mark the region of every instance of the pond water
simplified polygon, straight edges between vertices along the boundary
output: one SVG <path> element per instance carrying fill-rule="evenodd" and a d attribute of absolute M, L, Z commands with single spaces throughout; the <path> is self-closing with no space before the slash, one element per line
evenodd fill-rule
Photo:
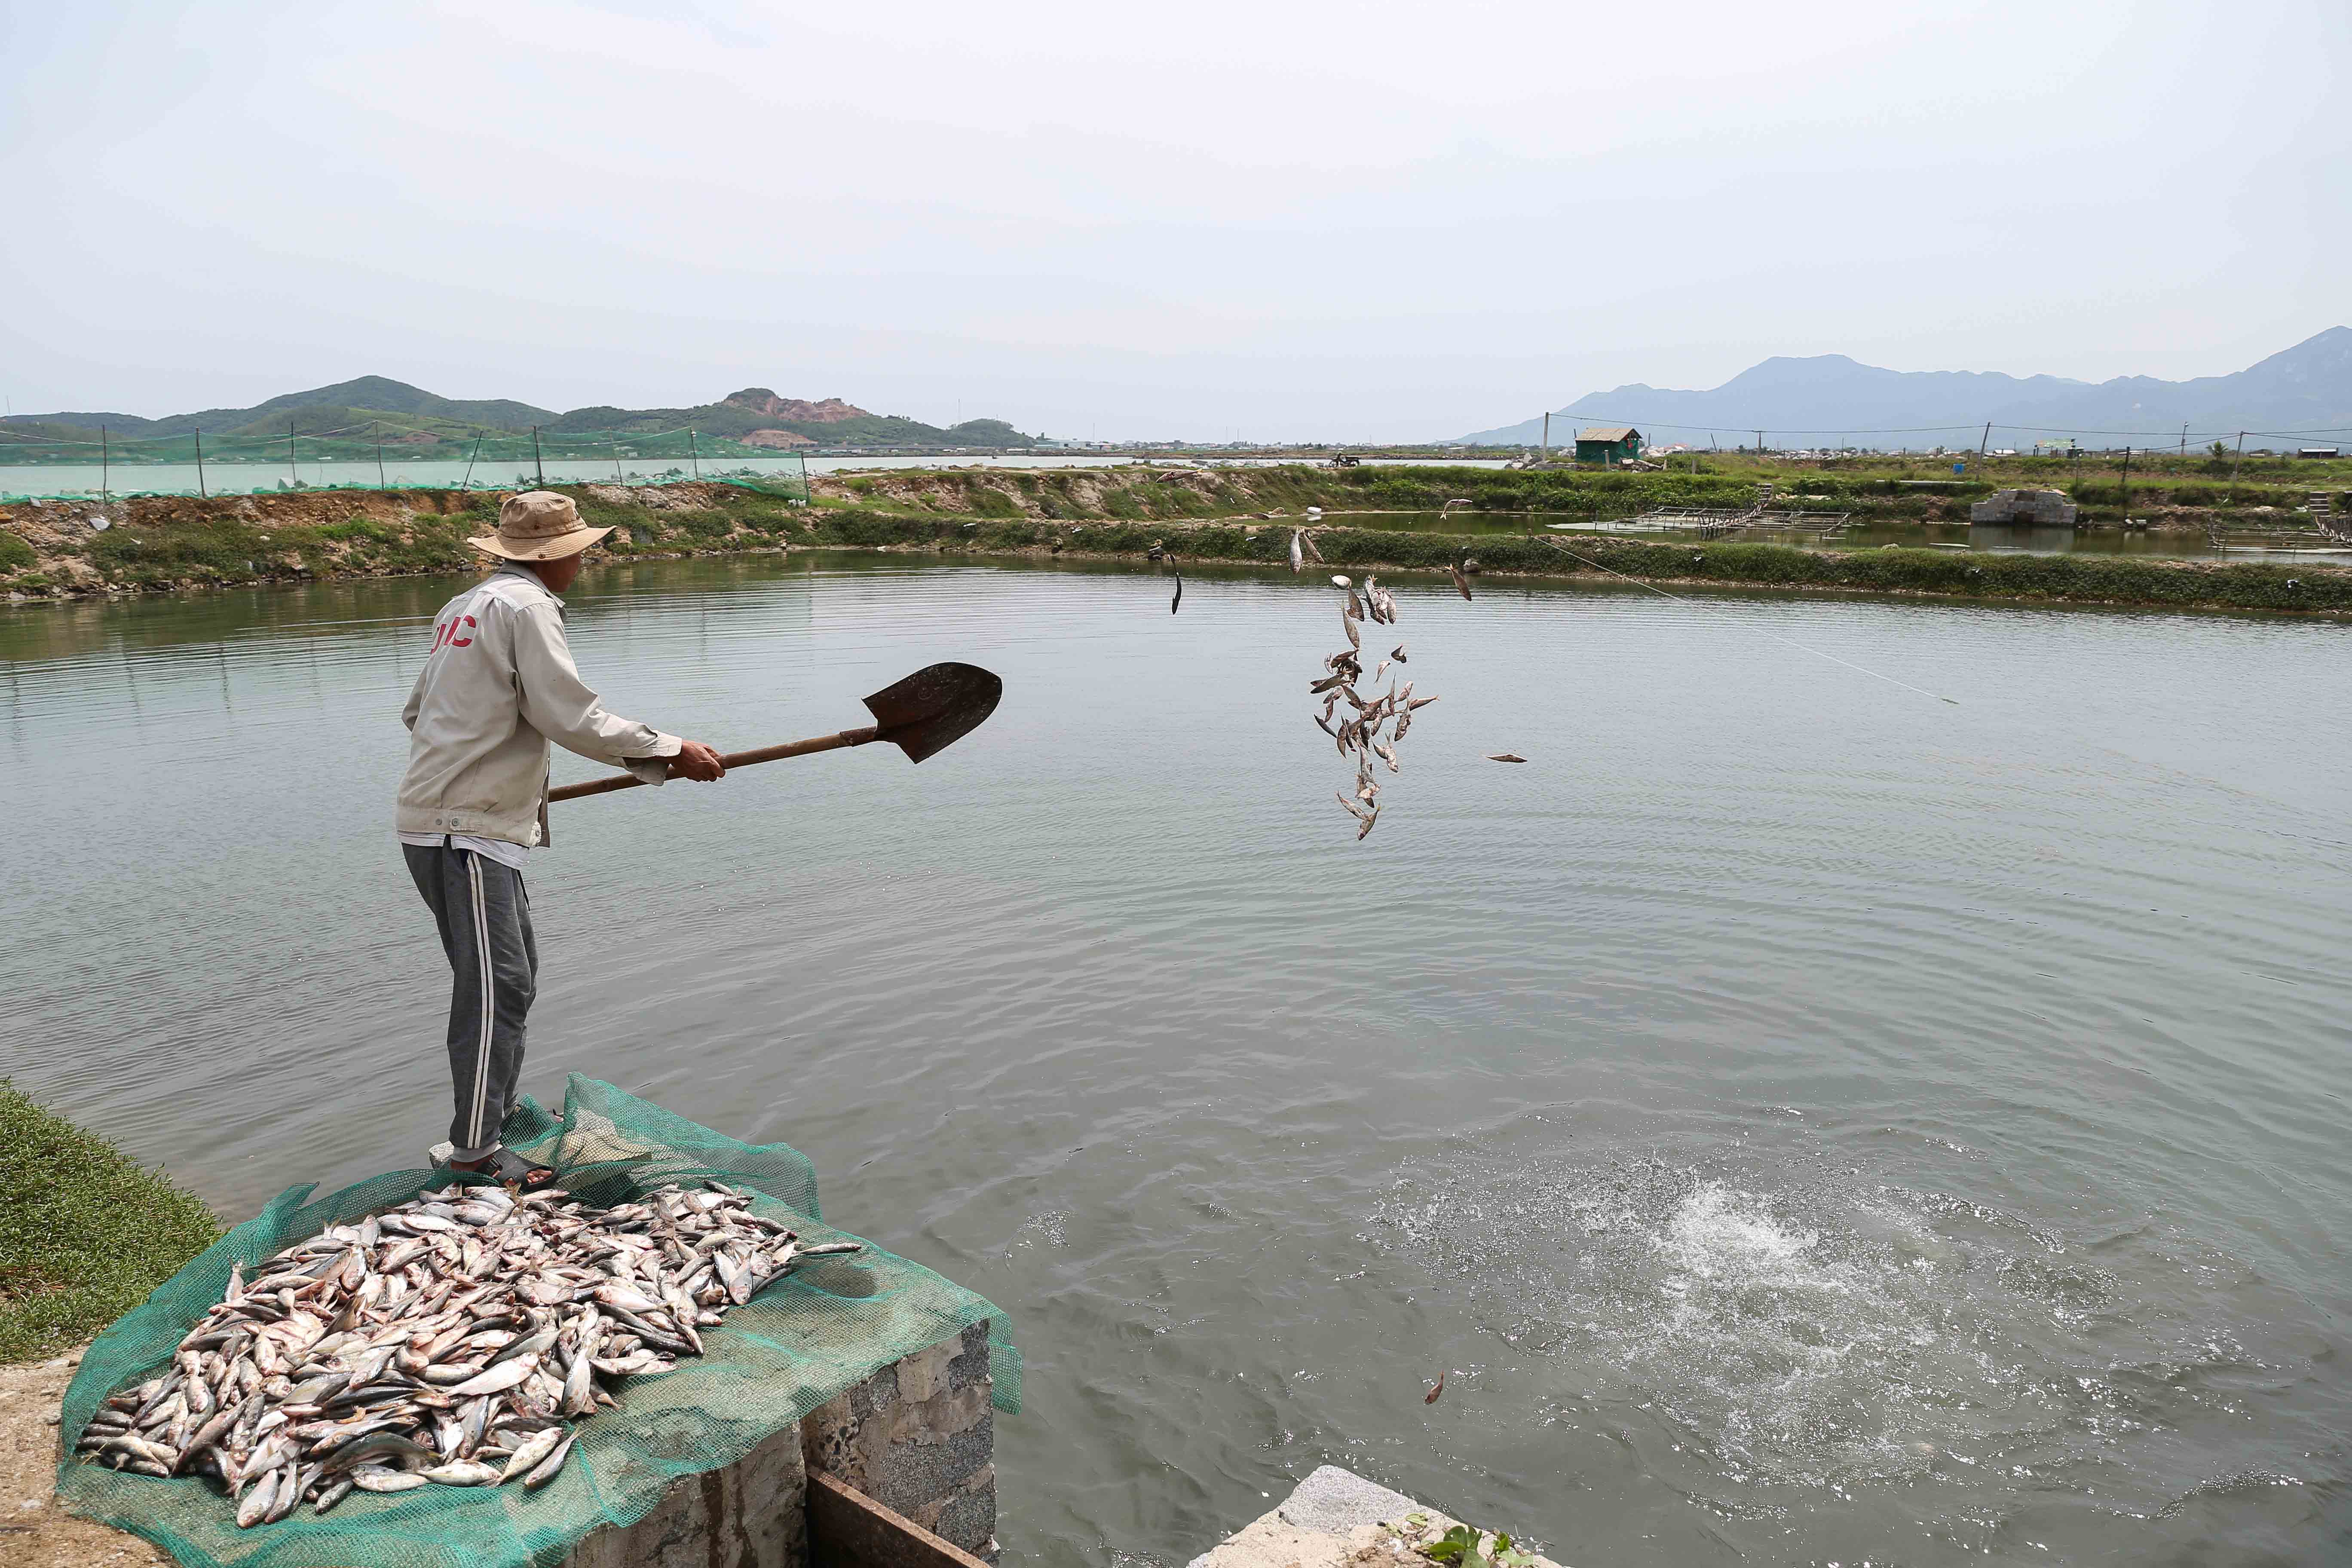
<path fill-rule="evenodd" d="M 1153 572 L 795 556 L 600 567 L 571 596 L 575 649 L 618 710 L 731 748 L 859 721 L 856 697 L 937 658 L 972 658 L 1006 679 L 997 717 L 920 768 L 879 747 L 559 806 L 555 844 L 530 871 L 545 969 L 525 1087 L 545 1098 L 586 1070 L 742 1138 L 791 1141 L 817 1161 L 831 1215 L 1008 1308 L 1028 1358 L 1028 1410 L 998 1427 L 1007 1561 L 1177 1567 L 1321 1462 L 1339 1462 L 1585 1566 L 1721 1561 L 2304 1563 L 2352 1551 L 2346 952 L 2352 946 L 2338 627 L 2281 620 L 1489 584 L 1471 605 L 1427 578 L 1395 584 L 1422 710 L 1367 841 L 1330 796 L 1349 774 L 1310 721 L 1306 686 L 1339 637 L 1331 591 L 1313 579 L 1189 571 L 1180 614 Z M 241 1216 L 293 1181 L 340 1183 L 415 1162 L 446 1121 L 443 961 L 389 834 L 404 697 L 446 578 L 0 612 L 0 733 L 13 847 L 0 866 L 5 1074 Z"/>

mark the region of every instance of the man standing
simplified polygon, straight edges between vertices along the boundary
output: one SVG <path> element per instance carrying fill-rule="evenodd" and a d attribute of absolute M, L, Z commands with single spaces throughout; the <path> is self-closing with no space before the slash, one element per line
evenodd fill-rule
<path fill-rule="evenodd" d="M 433 1150 L 434 1160 L 524 1187 L 544 1184 L 553 1173 L 501 1146 L 499 1129 L 517 1101 L 527 1016 L 535 995 L 538 961 L 521 868 L 529 849 L 548 845 L 547 792 L 551 742 L 598 762 L 624 766 L 649 784 L 672 777 L 716 781 L 725 769 L 716 751 L 611 713 L 581 678 L 567 646 L 560 595 L 577 577 L 585 552 L 612 531 L 583 524 L 570 497 L 537 490 L 507 499 L 495 533 L 468 542 L 502 562 L 494 573 L 448 603 L 436 617 L 433 647 L 403 712 L 413 743 L 397 801 L 396 827 L 409 871 L 436 920 L 455 977 L 446 1039 L 457 1104 L 447 1143 Z"/>

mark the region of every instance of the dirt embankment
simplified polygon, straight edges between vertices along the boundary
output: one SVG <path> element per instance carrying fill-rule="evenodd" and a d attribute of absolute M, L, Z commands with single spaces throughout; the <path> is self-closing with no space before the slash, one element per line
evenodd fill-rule
<path fill-rule="evenodd" d="M 567 486 L 591 522 L 614 526 L 607 551 L 625 560 L 818 547 L 1108 557 L 1139 556 L 1157 544 L 1186 560 L 1286 566 L 1291 529 L 1311 524 L 1331 564 L 1442 571 L 1470 552 L 1491 573 L 2033 600 L 2347 614 L 2352 611 L 2352 572 L 2331 564 L 2282 565 L 2087 555 L 2032 556 L 1911 549 L 1821 551 L 1743 542 L 1653 542 L 1626 538 L 1554 537 L 1534 521 L 1617 516 L 1663 500 L 1662 476 L 1591 476 L 1452 469 L 942 469 L 835 473 L 816 479 L 812 503 L 722 483 Z M 104 517 L 89 502 L 16 503 L 0 511 L 0 587 L 15 599 L 197 589 L 262 582 L 469 571 L 480 563 L 465 540 L 494 527 L 497 495 L 415 490 L 290 492 L 203 500 L 165 497 L 120 501 Z M 1520 531 L 1466 535 L 1346 524 L 1436 510 L 1458 497 L 1475 512 Z M 1706 505 L 1706 475 L 1671 494 Z"/>
<path fill-rule="evenodd" d="M 49 1568 L 137 1568 L 150 1563 L 170 1568 L 173 1559 L 138 1537 L 67 1513 L 53 1495 L 60 1399 L 80 1357 L 77 1352 L 65 1357 L 26 1364 L 0 1365 L 0 1563 Z"/>

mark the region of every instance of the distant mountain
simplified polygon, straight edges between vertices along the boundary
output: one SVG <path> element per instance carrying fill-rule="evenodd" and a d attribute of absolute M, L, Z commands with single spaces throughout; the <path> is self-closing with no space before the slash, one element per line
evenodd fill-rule
<path fill-rule="evenodd" d="M 1843 355 L 1768 359 L 1711 391 L 1667 390 L 1634 384 L 1583 397 L 1553 414 L 1551 437 L 1556 446 L 1571 440 L 1580 423 L 1633 424 L 1656 441 L 1751 442 L 1759 428 L 1773 446 L 1835 442 L 1886 447 L 1964 444 L 1968 428 L 1993 422 L 1995 445 L 2014 446 L 2079 432 L 2084 445 L 2160 445 L 2187 423 L 2192 443 L 2250 430 L 2249 447 L 2296 444 L 2294 435 L 2259 435 L 2332 428 L 2352 437 L 2352 328 L 2337 326 L 2231 374 L 2174 382 L 2132 375 L 2095 384 L 2045 375 L 2020 378 L 1996 373 L 1897 372 L 1862 364 Z M 1540 438 L 1540 419 L 1458 437 L 1463 444 L 1533 445 Z"/>
<path fill-rule="evenodd" d="M 685 408 L 628 409 L 602 405 L 558 413 L 509 400 L 450 400 L 388 377 L 368 376 L 305 392 L 286 394 L 243 410 L 217 408 L 153 419 L 117 413 L 75 412 L 12 416 L 0 420 L 0 443 L 96 439 L 100 426 L 118 437 L 179 437 L 199 429 L 208 436 L 283 436 L 290 425 L 305 435 L 373 424 L 406 446 L 467 439 L 478 430 L 521 434 L 535 426 L 556 432 L 613 431 L 641 433 L 685 428 L 764 447 L 1012 447 L 1030 444 L 1031 438 L 1001 421 L 980 419 L 944 429 L 899 416 L 878 416 L 834 397 L 814 402 L 782 397 L 767 387 L 746 388 L 712 404 Z"/>

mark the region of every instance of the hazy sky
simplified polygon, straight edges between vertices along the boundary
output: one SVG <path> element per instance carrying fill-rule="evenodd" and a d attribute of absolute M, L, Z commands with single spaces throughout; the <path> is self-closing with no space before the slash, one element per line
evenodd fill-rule
<path fill-rule="evenodd" d="M 749 383 L 939 422 L 987 414 L 1061 437 L 1438 437 L 1517 419 L 1620 382 L 1711 386 L 1767 354 L 1841 352 L 1895 368 L 2180 376 L 2227 372 L 2352 316 L 2351 6 L 2339 0 L 1719 4 L 1192 4 L 1170 8 L 1045 3 L 782 5 L 723 0 L 161 5 L 0 2 L 0 181 L 14 219 L 0 260 L 0 391 L 15 408 L 170 413 L 381 373 L 453 396 L 515 396 L 551 407 L 701 403 Z"/>

